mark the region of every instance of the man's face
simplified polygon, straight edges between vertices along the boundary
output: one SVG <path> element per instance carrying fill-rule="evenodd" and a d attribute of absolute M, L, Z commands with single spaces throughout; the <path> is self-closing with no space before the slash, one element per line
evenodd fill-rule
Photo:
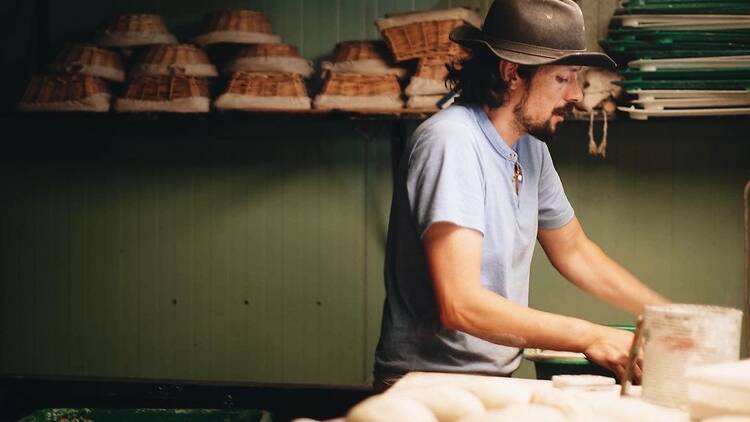
<path fill-rule="evenodd" d="M 577 80 L 578 66 L 546 65 L 540 67 L 530 80 L 526 82 L 522 98 L 514 109 L 514 115 L 517 123 L 522 130 L 544 141 L 553 137 L 559 124 L 564 121 L 564 115 L 572 110 L 574 103 L 581 101 L 583 95 Z"/>

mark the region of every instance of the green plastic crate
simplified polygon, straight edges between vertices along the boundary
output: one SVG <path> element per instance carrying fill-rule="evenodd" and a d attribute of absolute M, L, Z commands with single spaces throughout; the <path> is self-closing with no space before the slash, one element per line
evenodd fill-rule
<path fill-rule="evenodd" d="M 230 410 L 218 409 L 113 409 L 85 408 L 73 409 L 57 408 L 55 409 L 40 409 L 21 419 L 17 422 L 156 422 L 272 422 L 273 418 L 269 412 L 251 409 L 234 409 Z"/>

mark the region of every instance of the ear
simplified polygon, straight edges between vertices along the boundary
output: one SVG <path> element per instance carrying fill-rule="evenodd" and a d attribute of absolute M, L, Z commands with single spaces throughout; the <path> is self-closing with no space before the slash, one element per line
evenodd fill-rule
<path fill-rule="evenodd" d="M 518 72 L 519 64 L 505 60 L 500 60 L 499 67 L 500 65 L 500 74 L 501 76 L 508 86 L 509 89 L 512 90 L 519 88 L 523 81 Z"/>

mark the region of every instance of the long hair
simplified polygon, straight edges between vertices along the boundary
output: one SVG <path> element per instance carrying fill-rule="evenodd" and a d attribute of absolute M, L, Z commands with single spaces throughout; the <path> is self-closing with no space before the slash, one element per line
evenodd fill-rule
<path fill-rule="evenodd" d="M 464 104 L 475 104 L 492 108 L 500 107 L 505 101 L 505 97 L 508 86 L 500 73 L 500 59 L 485 48 L 475 48 L 467 58 L 447 65 L 448 73 L 446 80 L 447 86 L 458 94 L 457 103 Z M 519 65 L 518 73 L 528 84 L 539 66 L 527 65 Z"/>

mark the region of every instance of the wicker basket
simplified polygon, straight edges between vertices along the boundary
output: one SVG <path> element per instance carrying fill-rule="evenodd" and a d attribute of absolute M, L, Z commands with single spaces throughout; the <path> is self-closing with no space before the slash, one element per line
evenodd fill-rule
<path fill-rule="evenodd" d="M 205 32 L 194 39 L 197 44 L 203 46 L 216 43 L 233 43 L 246 44 L 269 43 L 280 43 L 280 37 L 272 33 L 270 22 L 263 13 L 257 11 L 247 10 L 229 10 L 215 12 L 208 14 L 205 19 Z"/>
<path fill-rule="evenodd" d="M 382 60 L 386 60 L 390 55 L 386 45 L 381 41 L 359 40 L 345 41 L 337 43 L 334 49 L 333 58 L 333 63 L 340 62 L 366 60 L 375 59 Z"/>
<path fill-rule="evenodd" d="M 448 70 L 447 65 L 452 64 L 456 64 L 462 57 L 450 56 L 427 56 L 419 59 L 416 72 L 412 77 L 405 91 L 406 95 L 410 96 L 421 95 L 433 95 L 444 94 L 449 92 L 445 79 L 448 75 Z"/>
<path fill-rule="evenodd" d="M 311 108 L 311 100 L 308 95 L 301 75 L 293 73 L 272 73 L 238 72 L 232 75 L 224 94 L 218 97 L 214 104 L 217 109 L 230 110 L 303 110 Z"/>
<path fill-rule="evenodd" d="M 18 109 L 22 111 L 66 111 L 107 112 L 110 107 L 110 94 L 107 83 L 103 79 L 88 75 L 76 74 L 62 74 L 60 75 L 39 75 L 32 77 L 21 100 L 18 105 Z"/>
<path fill-rule="evenodd" d="M 465 8 L 454 8 L 424 12 L 414 12 L 389 16 L 375 21 L 397 62 L 425 56 L 448 55 L 458 55 L 462 53 L 463 47 L 449 40 L 449 34 L 454 28 L 467 23 L 481 28 L 482 19 L 477 13 Z"/>
<path fill-rule="evenodd" d="M 231 62 L 227 66 L 224 70 L 224 74 L 231 74 L 244 71 L 251 72 L 267 72 L 294 73 L 307 77 L 311 76 L 314 71 L 311 62 L 301 57 L 297 48 L 293 45 L 277 43 L 265 43 L 249 45 L 242 48 Z"/>
<path fill-rule="evenodd" d="M 320 94 L 315 98 L 314 105 L 317 109 L 363 110 L 390 110 L 403 108 L 403 102 L 401 98 L 401 89 L 396 75 L 389 74 L 371 75 L 331 72 L 328 76 Z"/>
<path fill-rule="evenodd" d="M 208 77 L 213 77 L 218 76 L 217 69 L 210 61 L 207 55 L 202 49 L 191 44 L 181 44 L 177 45 L 163 45 L 153 46 L 147 49 L 144 54 L 134 66 L 131 71 L 133 77 L 141 75 L 178 75 Z"/>
<path fill-rule="evenodd" d="M 119 112 L 169 112 L 188 113 L 209 112 L 209 93 L 208 82 L 206 78 L 179 75 L 165 76 L 141 75 L 131 81 L 124 96 L 115 101 L 115 110 Z"/>
<path fill-rule="evenodd" d="M 123 69 L 122 61 L 117 53 L 91 45 L 82 45 L 78 44 L 66 47 L 59 53 L 52 63 L 47 66 L 47 70 L 54 73 L 61 73 L 90 75 L 117 82 L 123 82 L 125 79 L 125 73 Z"/>
<path fill-rule="evenodd" d="M 125 14 L 116 17 L 106 28 L 98 41 L 99 45 L 107 47 L 133 47 L 146 45 L 163 44 L 177 44 L 177 39 L 169 31 L 162 17 L 158 15 L 150 14 Z"/>
<path fill-rule="evenodd" d="M 391 66 L 392 59 L 387 47 L 382 41 L 358 41 L 346 41 L 336 44 L 333 55 L 332 62 L 322 62 L 322 68 L 324 71 L 324 77 L 326 77 L 328 72 L 370 74 L 394 74 L 400 77 L 406 76 L 406 69 Z"/>

